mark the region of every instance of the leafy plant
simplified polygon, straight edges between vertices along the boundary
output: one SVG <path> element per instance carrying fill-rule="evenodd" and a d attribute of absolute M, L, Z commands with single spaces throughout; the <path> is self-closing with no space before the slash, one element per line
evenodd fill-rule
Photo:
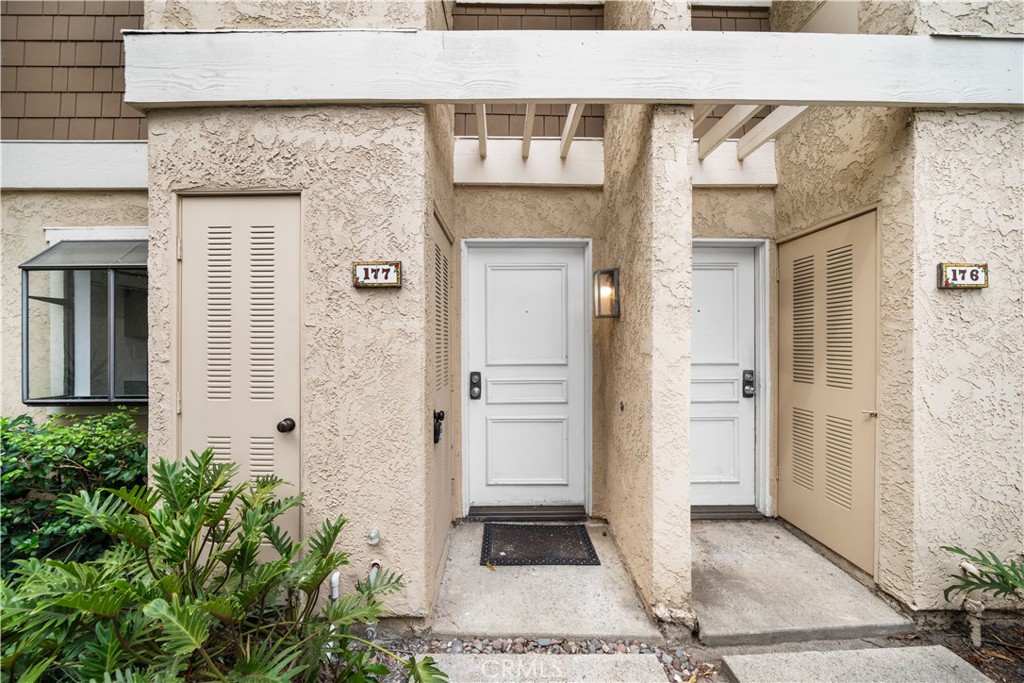
<path fill-rule="evenodd" d="M 107 533 L 116 543 L 97 560 L 82 562 L 31 559 L 18 561 L 2 588 L 3 649 L 0 664 L 12 681 L 108 681 L 121 682 L 220 681 L 272 683 L 313 683 L 326 671 L 334 680 L 375 681 L 389 672 L 378 659 L 384 655 L 400 665 L 411 680 L 425 682 L 446 680 L 431 658 L 405 660 L 358 636 L 359 628 L 385 614 L 380 597 L 401 588 L 401 578 L 388 570 L 357 584 L 354 592 L 324 604 L 320 597 L 321 585 L 335 569 L 348 564 L 348 554 L 334 549 L 346 520 L 328 520 L 303 543 L 296 543 L 274 520 L 301 503 L 301 496 L 278 498 L 274 493 L 283 482 L 275 477 L 261 477 L 235 484 L 237 465 L 215 463 L 211 449 L 180 461 L 161 460 L 153 467 L 152 486 L 109 488 L 62 498 L 59 509 Z"/>
<path fill-rule="evenodd" d="M 950 575 L 954 582 L 944 590 L 944 597 L 948 601 L 951 595 L 959 593 L 969 594 L 975 591 L 991 593 L 993 597 L 1012 596 L 1024 600 L 1024 563 L 1012 559 L 1006 564 L 997 555 L 976 549 L 973 554 L 959 547 L 943 546 L 943 550 L 964 557 L 960 564 L 963 573 Z"/>
<path fill-rule="evenodd" d="M 93 491 L 105 486 L 134 486 L 145 482 L 147 467 L 146 434 L 136 428 L 133 414 L 123 410 L 107 414 L 82 417 L 60 415 L 38 425 L 28 415 L 15 418 L 0 417 L 0 480 L 3 505 L 0 509 L 0 567 L 5 574 L 15 560 L 36 557 L 77 560 L 94 559 L 111 543 L 101 531 L 57 509 L 55 501 L 60 495 L 84 490 Z"/>

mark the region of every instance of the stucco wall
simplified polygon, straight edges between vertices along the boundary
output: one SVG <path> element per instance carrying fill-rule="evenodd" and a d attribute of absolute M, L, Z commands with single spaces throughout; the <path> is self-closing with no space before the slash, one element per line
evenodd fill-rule
<path fill-rule="evenodd" d="M 217 0 L 197 2 L 193 0 L 146 0 L 144 23 L 145 29 L 196 29 L 259 28 L 263 29 L 286 28 L 404 28 L 414 29 L 433 28 L 444 18 L 440 3 L 417 0 L 287 0 Z"/>
<path fill-rule="evenodd" d="M 940 594 L 958 561 L 940 549 L 943 544 L 987 549 L 1009 559 L 1024 552 L 1024 303 L 1024 112 L 917 111 L 914 118 L 915 149 L 914 348 L 915 561 L 918 568 L 915 606 L 921 610 L 949 607 Z M 943 261 L 988 262 L 991 282 L 986 290 L 944 291 L 935 289 L 935 264 Z M 988 606 L 999 606 L 999 601 L 986 599 Z"/>
<path fill-rule="evenodd" d="M 306 494 L 304 529 L 316 528 L 325 518 L 343 514 L 350 520 L 341 543 L 353 553 L 346 579 L 365 574 L 374 560 L 405 575 L 407 587 L 387 603 L 398 615 L 425 616 L 428 610 L 427 527 L 423 505 L 426 477 L 425 382 L 409 380 L 426 374 L 424 239 L 426 220 L 425 108 L 299 107 L 295 108 L 239 108 L 151 112 L 149 150 L 150 174 L 150 449 L 154 455 L 178 453 L 197 444 L 177 444 L 174 396 L 177 372 L 174 342 L 176 287 L 173 251 L 177 192 L 193 190 L 252 191 L 264 188 L 302 191 L 302 292 L 301 330 L 303 490 Z M 406 275 L 401 290 L 357 290 L 351 287 L 348 266 L 352 261 L 383 257 L 402 261 Z M 363 540 L 372 528 L 380 529 L 381 545 L 370 549 Z"/>
<path fill-rule="evenodd" d="M 607 471 L 622 474 L 606 478 L 607 517 L 623 558 L 646 603 L 654 603 L 653 566 L 653 536 L 651 487 L 654 477 L 651 449 L 651 330 L 652 326 L 651 235 L 651 107 L 638 105 L 611 105 L 606 108 L 605 139 L 605 238 L 596 251 L 595 266 L 620 268 L 621 310 L 620 318 L 595 321 L 594 332 L 599 352 L 595 355 L 605 368 L 603 405 L 595 406 L 595 415 L 606 450 Z"/>
<path fill-rule="evenodd" d="M 428 355 L 424 379 L 427 403 L 422 412 L 425 458 L 425 484 L 426 494 L 424 500 L 427 522 L 427 553 L 425 559 L 425 575 L 428 580 L 428 605 L 433 606 L 444 566 L 445 549 L 451 522 L 455 516 L 452 477 L 457 476 L 453 465 L 454 453 L 443 453 L 444 462 L 439 460 L 433 441 L 433 400 L 437 375 L 432 364 L 436 359 L 433 351 L 432 336 L 427 334 L 427 347 Z M 455 204 L 452 180 L 454 172 L 454 107 L 442 105 L 425 106 L 425 201 L 422 208 L 426 235 L 431 236 L 435 212 L 450 230 Z M 423 264 L 433 264 L 433 243 L 428 237 L 424 242 Z M 433 297 L 426 295 L 424 299 L 424 321 L 432 320 Z M 457 357 L 458 349 L 456 338 L 451 336 L 449 346 L 452 360 Z M 452 375 L 448 378 L 452 386 L 457 386 L 458 371 L 455 363 L 451 363 Z M 457 262 L 457 249 L 453 246 L 449 263 Z M 445 419 L 444 428 L 451 430 L 454 419 Z M 452 289 L 449 297 L 450 307 L 456 293 Z M 454 312 L 450 309 L 449 321 Z M 425 273 L 421 279 L 426 283 Z"/>
<path fill-rule="evenodd" d="M 0 197 L 2 220 L 0 224 L 0 296 L 2 300 L 2 332 L 0 336 L 0 375 L 3 379 L 0 394 L 0 415 L 11 416 L 26 413 L 38 418 L 46 417 L 47 408 L 30 408 L 21 403 L 21 295 L 22 289 L 20 264 L 47 248 L 44 229 L 48 227 L 75 226 L 143 226 L 147 224 L 147 198 L 145 192 L 76 192 L 38 191 L 4 191 Z"/>

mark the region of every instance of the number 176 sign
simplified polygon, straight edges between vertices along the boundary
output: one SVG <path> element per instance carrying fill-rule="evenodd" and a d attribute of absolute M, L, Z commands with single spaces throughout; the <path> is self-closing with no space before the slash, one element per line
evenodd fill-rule
<path fill-rule="evenodd" d="M 988 263 L 938 263 L 938 289 L 988 288 Z"/>

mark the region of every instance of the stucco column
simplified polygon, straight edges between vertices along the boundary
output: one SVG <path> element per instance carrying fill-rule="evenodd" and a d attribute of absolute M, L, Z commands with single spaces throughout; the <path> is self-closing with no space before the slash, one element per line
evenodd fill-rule
<path fill-rule="evenodd" d="M 652 399 L 652 505 L 654 614 L 661 620 L 687 623 L 690 619 L 688 608 L 691 585 L 689 404 L 690 396 L 690 314 L 692 286 L 692 197 L 688 153 L 693 130 L 692 108 L 685 106 L 656 106 L 651 125 L 651 147 L 652 237 L 651 241 L 652 315 L 651 381 Z"/>
<path fill-rule="evenodd" d="M 939 548 L 948 545 L 985 549 L 1010 559 L 1024 548 L 1024 267 L 1024 203 L 1022 169 L 1024 154 L 1024 113 L 1017 111 L 957 111 L 916 111 L 913 118 L 915 207 L 913 317 L 915 569 L 914 606 L 918 609 L 949 609 L 941 594 L 959 560 Z M 937 290 L 936 265 L 941 262 L 988 262 L 989 288 L 970 290 Z M 1009 604 L 986 598 L 989 607 Z"/>

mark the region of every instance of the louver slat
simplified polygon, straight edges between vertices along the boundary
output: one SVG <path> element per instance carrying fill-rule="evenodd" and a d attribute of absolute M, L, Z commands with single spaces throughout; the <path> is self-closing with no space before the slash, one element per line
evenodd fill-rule
<path fill-rule="evenodd" d="M 231 228 L 227 226 L 210 226 L 207 233 L 206 252 L 206 391 L 208 400 L 230 400 L 232 391 L 232 345 L 231 341 L 232 327 L 232 251 Z"/>
<path fill-rule="evenodd" d="M 828 250 L 826 257 L 826 380 L 827 386 L 843 389 L 853 389 L 853 293 L 854 289 L 853 248 L 851 244 Z"/>
<path fill-rule="evenodd" d="M 249 275 L 250 280 L 249 313 L 250 335 L 249 362 L 249 389 L 251 400 L 273 401 L 275 390 L 275 334 L 276 275 L 275 270 L 275 228 L 271 226 L 251 226 L 249 237 L 250 264 Z"/>
<path fill-rule="evenodd" d="M 809 490 L 813 490 L 814 486 L 814 413 L 809 410 L 794 407 L 792 417 L 792 473 L 791 477 L 793 482 Z"/>
<path fill-rule="evenodd" d="M 815 284 L 814 280 L 815 260 L 813 255 L 793 261 L 793 309 L 792 316 L 793 334 L 792 371 L 794 381 L 813 384 L 815 373 L 814 369 L 815 357 L 815 329 L 814 302 Z"/>
<path fill-rule="evenodd" d="M 852 509 L 853 495 L 853 425 L 849 419 L 835 417 L 830 415 L 826 419 L 825 494 L 829 500 L 847 509 Z"/>

